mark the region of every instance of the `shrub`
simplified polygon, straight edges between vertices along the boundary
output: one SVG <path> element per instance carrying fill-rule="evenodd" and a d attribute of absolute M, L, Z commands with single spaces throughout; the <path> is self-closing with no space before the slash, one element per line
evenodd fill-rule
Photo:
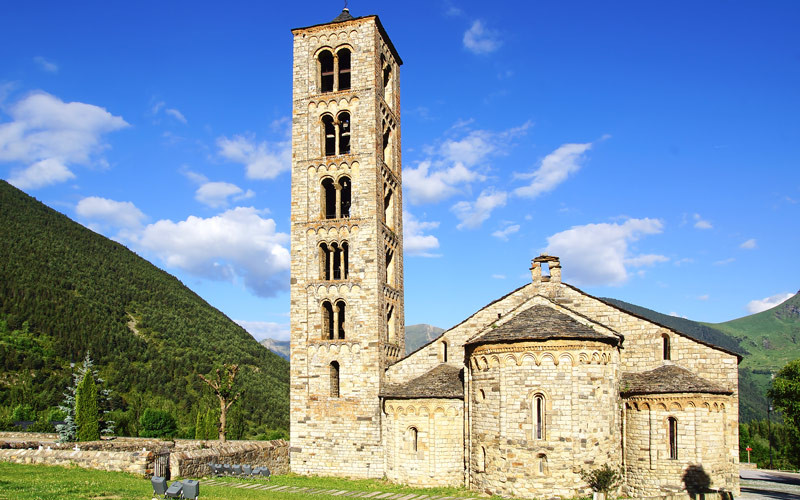
<path fill-rule="evenodd" d="M 34 410 L 31 405 L 27 404 L 19 404 L 14 408 L 11 417 L 12 422 L 27 421 L 32 421 L 36 420 L 36 414 Z"/>
<path fill-rule="evenodd" d="M 144 437 L 167 438 L 174 437 L 178 432 L 176 421 L 173 415 L 166 411 L 149 408 L 145 410 L 140 419 L 140 427 L 139 436 Z"/>
<path fill-rule="evenodd" d="M 77 389 L 75 399 L 75 423 L 77 428 L 76 433 L 77 441 L 94 441 L 100 439 L 99 413 L 98 404 L 98 397 L 97 387 L 94 381 L 91 371 L 87 371 Z"/>
<path fill-rule="evenodd" d="M 621 481 L 621 475 L 619 471 L 605 464 L 601 467 L 594 469 L 588 471 L 581 469 L 580 474 L 581 478 L 586 481 L 593 491 L 607 493 L 618 486 Z"/>

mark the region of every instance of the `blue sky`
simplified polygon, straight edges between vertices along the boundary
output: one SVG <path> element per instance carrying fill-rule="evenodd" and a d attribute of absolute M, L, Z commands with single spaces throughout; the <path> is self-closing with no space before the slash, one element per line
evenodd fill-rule
<path fill-rule="evenodd" d="M 450 2 L 352 2 L 352 15 L 378 14 L 405 63 L 401 70 L 406 322 L 450 327 L 486 304 L 530 280 L 529 261 L 543 251 L 562 257 L 564 280 L 596 295 L 618 298 L 669 314 L 718 323 L 779 303 L 800 288 L 800 31 L 800 5 L 795 2 Z M 30 1 L 5 4 L 0 21 L 0 176 L 73 219 L 120 242 L 171 273 L 258 337 L 288 338 L 288 246 L 292 28 L 330 21 L 341 11 L 342 2 L 83 2 L 76 4 Z"/>

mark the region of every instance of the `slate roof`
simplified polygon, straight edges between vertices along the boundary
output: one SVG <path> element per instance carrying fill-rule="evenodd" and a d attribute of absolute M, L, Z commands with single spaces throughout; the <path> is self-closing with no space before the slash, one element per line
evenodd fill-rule
<path fill-rule="evenodd" d="M 576 339 L 595 340 L 618 346 L 620 340 L 618 337 L 604 334 L 578 322 L 570 317 L 550 307 L 542 305 L 534 305 L 507 322 L 495 328 L 491 328 L 467 341 L 465 345 L 492 343 L 500 343 L 529 340 Z"/>
<path fill-rule="evenodd" d="M 350 13 L 348 8 L 344 8 L 340 14 L 335 18 L 330 22 L 332 23 L 336 23 L 355 19 Z"/>
<path fill-rule="evenodd" d="M 429 398 L 464 399 L 463 378 L 463 368 L 443 363 L 426 373 L 405 383 L 395 384 L 387 384 L 381 392 L 380 396 L 387 398 L 406 399 Z"/>
<path fill-rule="evenodd" d="M 704 379 L 683 368 L 673 364 L 665 364 L 660 367 L 650 371 L 635 373 L 626 372 L 622 374 L 621 380 L 620 391 L 622 395 L 684 393 L 731 394 L 733 392 L 713 382 Z"/>

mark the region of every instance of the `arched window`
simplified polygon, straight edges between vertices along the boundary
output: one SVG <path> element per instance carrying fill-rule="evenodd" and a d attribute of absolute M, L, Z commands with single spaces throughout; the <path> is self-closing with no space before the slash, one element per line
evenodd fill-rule
<path fill-rule="evenodd" d="M 392 99 L 393 95 L 392 91 L 393 87 L 392 82 L 392 73 L 391 66 L 386 60 L 385 56 L 381 55 L 381 61 L 383 77 L 383 81 L 384 101 L 391 107 L 393 104 Z"/>
<path fill-rule="evenodd" d="M 416 427 L 410 427 L 408 430 L 408 446 L 410 451 L 414 452 L 418 452 L 418 431 Z"/>
<path fill-rule="evenodd" d="M 539 454 L 537 457 L 537 467 L 539 475 L 545 475 L 548 473 L 547 458 L 546 454 Z"/>
<path fill-rule="evenodd" d="M 318 55 L 318 66 L 320 78 L 320 92 L 329 92 L 334 90 L 334 58 L 332 52 L 325 50 Z"/>
<path fill-rule="evenodd" d="M 338 90 L 347 90 L 351 88 L 351 53 L 349 49 L 344 48 L 337 51 L 338 75 Z"/>
<path fill-rule="evenodd" d="M 336 191 L 337 191 L 333 179 L 329 178 L 324 178 L 321 183 L 321 207 L 323 218 L 328 219 L 332 219 L 336 218 L 336 206 L 337 208 L 336 199 L 337 198 Z"/>
<path fill-rule="evenodd" d="M 390 169 L 394 169 L 394 159 L 392 143 L 392 131 L 391 126 L 384 121 L 383 126 L 382 144 L 383 158 L 384 162 Z"/>
<path fill-rule="evenodd" d="M 533 440 L 539 440 L 544 439 L 545 433 L 545 397 L 541 394 L 537 394 L 533 396 L 532 412 L 533 434 Z"/>
<path fill-rule="evenodd" d="M 333 307 L 329 301 L 324 301 L 321 308 L 322 320 L 322 339 L 330 340 L 334 340 L 334 333 L 335 317 Z"/>
<path fill-rule="evenodd" d="M 350 218 L 351 196 L 352 198 L 351 187 L 351 182 L 349 176 L 343 176 L 339 178 L 338 185 L 340 193 L 339 206 L 339 217 Z"/>
<path fill-rule="evenodd" d="M 395 282 L 393 258 L 394 253 L 392 249 L 388 248 L 387 247 L 385 255 L 386 277 L 386 284 L 391 286 L 395 286 Z"/>
<path fill-rule="evenodd" d="M 482 446 L 481 445 L 480 452 L 480 453 L 478 465 L 478 472 L 485 472 L 486 468 L 486 448 Z"/>
<path fill-rule="evenodd" d="M 340 300 L 336 302 L 336 307 L 334 310 L 335 323 L 337 326 L 337 339 L 345 339 L 345 313 L 346 305 L 344 301 Z"/>
<path fill-rule="evenodd" d="M 332 263 L 331 258 L 331 251 L 326 243 L 321 243 L 319 246 L 320 279 L 325 280 L 330 280 L 331 276 L 330 271 Z"/>
<path fill-rule="evenodd" d="M 447 362 L 448 360 L 448 345 L 446 341 L 441 342 L 441 361 L 443 362 Z"/>
<path fill-rule="evenodd" d="M 332 361 L 330 364 L 330 396 L 336 398 L 340 397 L 340 367 L 338 361 Z"/>
<path fill-rule="evenodd" d="M 333 116 L 326 114 L 321 117 L 323 137 L 323 152 L 325 156 L 331 156 L 336 155 L 336 128 Z"/>
<path fill-rule="evenodd" d="M 347 280 L 349 276 L 349 244 L 346 242 L 342 242 L 341 247 L 342 251 L 341 266 L 341 279 Z"/>
<path fill-rule="evenodd" d="M 394 312 L 394 305 L 387 305 L 387 312 L 386 316 L 387 320 L 387 338 L 389 343 L 396 343 L 395 335 L 396 335 L 395 327 Z"/>
<path fill-rule="evenodd" d="M 384 222 L 389 228 L 394 229 L 394 209 L 393 190 L 386 184 L 384 184 Z"/>
<path fill-rule="evenodd" d="M 338 154 L 350 154 L 350 114 L 347 112 L 340 112 L 337 116 L 338 128 L 339 134 Z"/>
<path fill-rule="evenodd" d="M 671 360 L 671 356 L 670 337 L 666 333 L 662 334 L 663 360 Z"/>
<path fill-rule="evenodd" d="M 669 458 L 673 460 L 678 460 L 678 434 L 677 419 L 674 417 L 669 417 L 668 420 L 669 453 Z"/>

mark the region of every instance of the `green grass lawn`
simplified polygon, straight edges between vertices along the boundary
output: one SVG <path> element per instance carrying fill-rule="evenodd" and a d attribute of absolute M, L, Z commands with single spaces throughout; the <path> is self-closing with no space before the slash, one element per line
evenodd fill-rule
<path fill-rule="evenodd" d="M 152 491 L 149 479 L 125 473 L 92 470 L 75 467 L 64 467 L 40 465 L 25 465 L 0 462 L 0 500 L 83 500 L 87 499 L 130 500 L 151 499 Z M 474 492 L 456 488 L 438 488 L 426 489 L 405 487 L 380 480 L 354 480 L 286 475 L 273 477 L 269 484 L 357 491 L 379 491 L 440 496 L 475 497 Z M 321 494 L 316 495 L 239 489 L 227 486 L 209 486 L 200 479 L 200 498 L 211 500 L 265 499 L 276 500 L 330 500 L 332 496 Z M 217 481 L 236 483 L 266 481 L 231 478 L 221 478 Z"/>

